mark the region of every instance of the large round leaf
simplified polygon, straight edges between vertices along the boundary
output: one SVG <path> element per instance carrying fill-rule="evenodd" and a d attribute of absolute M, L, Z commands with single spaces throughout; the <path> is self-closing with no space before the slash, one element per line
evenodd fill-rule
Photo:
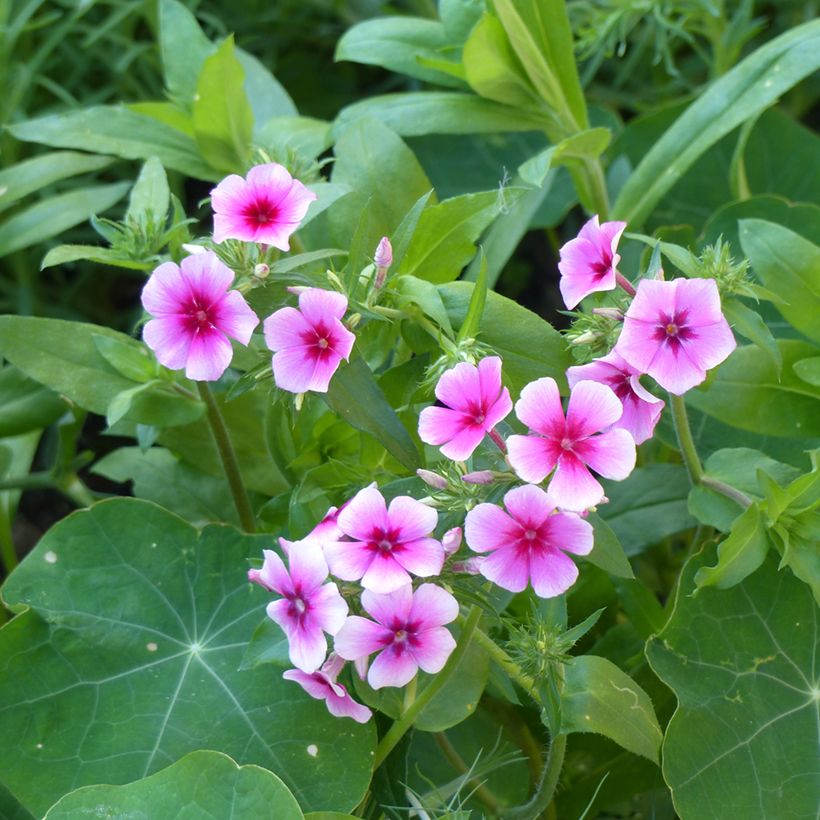
<path fill-rule="evenodd" d="M 200 531 L 150 502 L 114 498 L 72 515 L 54 527 L 6 582 L 2 597 L 12 608 L 32 607 L 0 630 L 0 766 L 5 784 L 31 812 L 40 815 L 64 793 L 86 784 L 128 782 L 152 774 L 195 749 L 210 748 L 229 754 L 240 763 L 256 763 L 279 774 L 306 810 L 348 810 L 358 803 L 369 783 L 373 728 L 329 716 L 321 703 L 307 697 L 297 685 L 282 680 L 280 670 L 266 666 L 239 672 L 245 646 L 259 621 L 268 596 L 246 582 L 247 558 L 269 545 L 269 538 L 243 535 L 231 527 L 213 524 Z"/>
<path fill-rule="evenodd" d="M 199 751 L 190 754 L 154 775 L 123 786 L 99 785 L 82 787 L 68 794 L 48 811 L 45 820 L 79 820 L 90 817 L 127 818 L 131 820 L 156 820 L 160 818 L 176 818 L 180 820 L 244 820 L 249 817 L 258 820 L 300 820 L 304 817 L 294 797 L 275 774 L 256 766 L 238 766 L 229 756 L 213 751 Z"/>
<path fill-rule="evenodd" d="M 677 812 L 683 820 L 706 820 L 710 818 L 814 818 L 820 799 L 820 769 L 817 756 L 818 734 L 817 610 L 809 587 L 795 578 L 789 569 L 779 570 L 773 555 L 745 581 L 727 590 L 705 588 L 695 593 L 694 575 L 701 566 L 714 564 L 714 555 L 701 553 L 688 563 L 681 578 L 675 610 L 665 629 L 648 643 L 647 654 L 653 670 L 674 690 L 680 704 L 669 724 L 663 746 L 664 777 L 671 789 Z"/>

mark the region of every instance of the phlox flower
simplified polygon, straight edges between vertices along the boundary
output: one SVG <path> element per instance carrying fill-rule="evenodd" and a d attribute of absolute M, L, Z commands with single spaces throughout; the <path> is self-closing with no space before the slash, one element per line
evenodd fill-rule
<path fill-rule="evenodd" d="M 641 384 L 639 380 L 641 372 L 630 365 L 614 350 L 607 355 L 584 365 L 570 367 L 567 371 L 567 378 L 571 388 L 581 380 L 591 380 L 610 387 L 623 405 L 623 412 L 620 418 L 612 426 L 627 430 L 633 437 L 637 445 L 651 438 L 664 406 L 664 401 L 649 393 Z"/>
<path fill-rule="evenodd" d="M 501 386 L 501 358 L 493 356 L 482 359 L 476 367 L 463 361 L 441 375 L 435 389 L 436 398 L 446 407 L 427 407 L 421 411 L 418 430 L 421 440 L 432 445 L 441 445 L 441 451 L 446 457 L 458 461 L 466 460 L 495 425 L 507 416 L 513 407 L 508 389 Z"/>
<path fill-rule="evenodd" d="M 469 547 L 478 553 L 488 553 L 479 564 L 479 573 L 501 587 L 513 592 L 521 592 L 530 581 L 537 596 L 548 598 L 564 593 L 576 580 L 579 570 L 565 552 L 586 556 L 593 548 L 593 527 L 574 513 L 556 512 L 555 505 L 546 492 L 531 483 L 511 490 L 504 497 L 506 512 L 495 504 L 481 503 L 466 514 L 465 535 Z"/>
<path fill-rule="evenodd" d="M 335 635 L 343 624 L 348 612 L 348 606 L 341 596 L 335 583 L 327 583 L 328 567 L 320 547 L 312 542 L 289 542 L 279 540 L 289 557 L 289 569 L 285 568 L 282 560 L 273 550 L 264 550 L 264 563 L 262 569 L 248 571 L 250 580 L 284 597 L 267 605 L 267 615 L 285 631 L 289 644 L 289 656 L 292 663 L 305 673 L 313 673 L 320 667 L 327 653 L 327 643 L 324 633 Z"/>
<path fill-rule="evenodd" d="M 337 523 L 344 534 L 353 540 L 325 541 L 323 546 L 332 574 L 345 581 L 361 580 L 362 587 L 380 593 L 389 593 L 411 581 L 410 574 L 424 577 L 438 575 L 443 567 L 444 551 L 441 542 L 429 537 L 436 526 L 439 516 L 434 509 L 408 496 L 400 496 L 393 499 L 388 508 L 380 491 L 370 486 L 362 490 L 350 500 L 338 516 Z"/>
<path fill-rule="evenodd" d="M 555 473 L 549 485 L 549 493 L 556 506 L 569 510 L 582 511 L 600 502 L 604 496 L 603 488 L 591 474 L 588 467 L 606 478 L 621 480 L 627 477 L 635 466 L 636 455 L 635 442 L 627 430 L 615 429 L 596 435 L 600 431 L 611 427 L 621 416 L 624 408 L 610 387 L 587 380 L 578 382 L 572 389 L 565 418 L 557 385 L 554 379 L 546 377 L 530 383 L 524 387 L 515 408 L 517 417 L 530 428 L 531 435 L 511 435 L 507 441 L 510 463 L 519 477 L 528 482 L 539 483 L 555 469 Z"/>
<path fill-rule="evenodd" d="M 616 286 L 616 268 L 620 258 L 616 251 L 619 240 L 626 226 L 625 222 L 606 222 L 600 225 L 596 214 L 582 227 L 577 237 L 564 244 L 560 250 L 560 259 L 558 266 L 561 276 L 559 287 L 567 308 L 572 309 L 576 306 L 588 295 L 593 292 L 613 290 Z"/>
<path fill-rule="evenodd" d="M 409 583 L 386 595 L 365 590 L 362 595 L 362 606 L 376 621 L 358 616 L 349 617 L 335 639 L 335 651 L 344 658 L 354 661 L 378 652 L 367 673 L 367 681 L 375 689 L 387 686 L 400 687 L 410 682 L 420 668 L 427 673 L 438 673 L 457 644 L 444 625 L 456 619 L 459 609 L 457 601 L 449 592 L 433 584 L 425 583 L 414 592 Z"/>
<path fill-rule="evenodd" d="M 736 344 L 732 331 L 722 313 L 717 285 L 713 279 L 687 279 L 679 278 L 671 281 L 641 280 L 634 298 L 625 316 L 623 328 L 615 349 L 626 361 L 640 372 L 650 374 L 660 386 L 674 394 L 681 395 L 704 380 L 707 371 L 724 361 L 735 348 Z"/>
<path fill-rule="evenodd" d="M 340 293 L 314 288 L 306 288 L 299 293 L 299 308 L 283 307 L 264 320 L 264 334 L 267 345 L 274 353 L 272 364 L 276 386 L 296 394 L 308 391 L 327 392 L 330 380 L 343 359 L 348 360 L 356 336 L 342 325 L 341 319 L 347 308 L 347 298 Z"/>
<path fill-rule="evenodd" d="M 230 238 L 269 245 L 284 251 L 289 251 L 289 238 L 304 217 L 310 204 L 318 197 L 298 180 L 293 179 L 285 167 L 275 162 L 252 167 L 245 179 L 233 173 L 223 179 L 211 192 L 212 207 L 214 211 L 214 241 L 219 244 Z"/>
<path fill-rule="evenodd" d="M 344 660 L 334 653 L 331 653 L 324 665 L 318 670 L 310 674 L 297 669 L 288 670 L 283 673 L 283 678 L 296 682 L 313 698 L 325 701 L 328 711 L 336 717 L 349 717 L 360 723 L 366 723 L 372 716 L 372 710 L 354 700 L 348 693 L 346 687 L 338 683 L 336 679 L 344 664 Z"/>
<path fill-rule="evenodd" d="M 141 299 L 143 307 L 153 317 L 143 328 L 143 339 L 162 365 L 175 370 L 184 368 L 188 379 L 211 381 L 219 379 L 230 363 L 233 354 L 229 336 L 247 345 L 259 320 L 238 290 L 228 290 L 234 278 L 233 272 L 222 263 L 212 251 L 185 257 L 178 266 L 172 262 L 163 263 L 154 270 L 143 289 Z"/>

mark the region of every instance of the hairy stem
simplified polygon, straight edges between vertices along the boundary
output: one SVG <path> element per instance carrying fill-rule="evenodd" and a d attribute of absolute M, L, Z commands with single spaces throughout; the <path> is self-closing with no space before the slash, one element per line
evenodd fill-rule
<path fill-rule="evenodd" d="M 745 509 L 751 506 L 753 502 L 751 498 L 741 491 L 736 488 L 721 481 L 708 476 L 703 476 L 701 479 L 702 486 L 707 487 L 719 493 L 732 500 Z"/>
<path fill-rule="evenodd" d="M 206 416 L 221 460 L 242 528 L 247 532 L 254 533 L 256 528 L 255 519 L 240 472 L 235 452 L 226 426 L 216 401 L 207 383 L 201 381 L 197 383 L 200 395 L 206 406 Z"/>
<path fill-rule="evenodd" d="M 621 273 L 616 271 L 616 283 L 629 295 L 633 297 L 636 295 L 636 289 Z"/>
<path fill-rule="evenodd" d="M 684 463 L 690 476 L 690 480 L 693 485 L 701 484 L 703 477 L 703 470 L 692 435 L 688 420 L 684 397 L 670 393 L 670 405 L 675 429 Z"/>
<path fill-rule="evenodd" d="M 534 795 L 527 803 L 504 811 L 501 816 L 505 820 L 529 820 L 542 816 L 551 803 L 563 764 L 567 740 L 566 735 L 559 735 L 552 739 L 546 763 L 544 767 L 541 779 Z"/>
<path fill-rule="evenodd" d="M 474 638 L 478 644 L 483 647 L 491 658 L 509 674 L 512 679 L 519 683 L 534 699 L 538 700 L 538 696 L 535 690 L 536 685 L 534 679 L 525 673 L 521 669 L 499 645 L 482 630 L 475 628 Z"/>

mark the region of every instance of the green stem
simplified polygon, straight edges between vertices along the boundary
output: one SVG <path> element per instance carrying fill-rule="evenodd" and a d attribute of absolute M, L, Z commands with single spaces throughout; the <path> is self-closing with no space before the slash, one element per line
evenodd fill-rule
<path fill-rule="evenodd" d="M 606 221 L 609 211 L 609 201 L 605 177 L 602 165 L 599 158 L 585 160 L 583 167 L 583 172 L 585 176 L 594 213 L 597 213 L 601 222 Z"/>
<path fill-rule="evenodd" d="M 494 640 L 481 630 L 476 627 L 474 635 L 474 639 L 498 665 L 508 673 L 512 679 L 518 682 L 534 699 L 539 700 L 535 690 L 536 685 L 534 679 L 525 673 L 521 669 L 502 648 L 497 645 Z"/>
<path fill-rule="evenodd" d="M 732 500 L 745 509 L 751 506 L 753 502 L 751 498 L 741 491 L 736 488 L 721 481 L 708 476 L 703 476 L 701 479 L 702 486 L 707 487 L 719 493 Z"/>
<path fill-rule="evenodd" d="M 567 739 L 565 734 L 553 738 L 550 747 L 547 761 L 544 767 L 541 780 L 533 797 L 526 804 L 506 810 L 502 815 L 503 820 L 529 820 L 542 816 L 551 803 L 563 764 Z"/>
<path fill-rule="evenodd" d="M 689 424 L 684 398 L 670 393 L 670 405 L 675 429 L 684 463 L 689 474 L 692 485 L 697 485 L 701 483 L 703 478 L 703 471 L 695 445 Z"/>
<path fill-rule="evenodd" d="M 473 606 L 463 623 L 460 637 L 456 646 L 444 667 L 420 693 L 383 737 L 376 748 L 374 760 L 374 770 L 380 766 L 405 734 L 411 728 L 421 712 L 443 687 L 458 667 L 476 631 L 481 612 L 479 607 Z"/>
<path fill-rule="evenodd" d="M 207 383 L 201 381 L 197 383 L 200 395 L 206 406 L 206 414 L 230 489 L 242 528 L 247 532 L 253 533 L 256 529 L 255 518 L 244 486 L 235 452 L 230 439 L 229 433 L 216 401 Z"/>
<path fill-rule="evenodd" d="M 18 562 L 16 551 L 14 545 L 10 520 L 9 516 L 4 508 L 4 503 L 0 500 L 0 556 L 6 576 L 17 566 Z M 0 604 L 0 612 L 4 608 Z"/>

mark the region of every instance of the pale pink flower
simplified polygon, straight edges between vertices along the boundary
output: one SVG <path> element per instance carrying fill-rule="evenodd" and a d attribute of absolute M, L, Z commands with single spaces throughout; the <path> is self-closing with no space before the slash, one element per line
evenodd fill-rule
<path fill-rule="evenodd" d="M 513 408 L 508 389 L 501 386 L 501 358 L 493 356 L 482 359 L 477 366 L 463 362 L 442 374 L 435 388 L 435 395 L 446 407 L 431 406 L 421 410 L 418 430 L 420 438 L 429 445 L 441 445 L 441 452 L 449 458 L 458 461 L 466 460 L 495 425 L 505 418 Z"/>
<path fill-rule="evenodd" d="M 283 165 L 269 163 L 252 167 L 245 179 L 235 174 L 228 175 L 211 192 L 211 199 L 214 212 L 214 241 L 218 244 L 229 238 L 270 245 L 284 251 L 289 251 L 289 238 L 304 217 L 310 204 L 318 197 L 298 180 L 294 179 Z"/>
<path fill-rule="evenodd" d="M 280 543 L 286 551 L 289 559 L 289 571 L 281 559 L 273 550 L 264 550 L 264 563 L 261 570 L 251 570 L 248 575 L 250 580 L 284 597 L 267 605 L 267 615 L 285 631 L 289 644 L 290 661 L 303 672 L 313 673 L 320 667 L 327 653 L 327 643 L 324 633 L 335 635 L 344 623 L 349 608 L 334 583 L 327 583 L 328 567 L 320 547 L 312 542 L 287 542 L 281 539 Z"/>
<path fill-rule="evenodd" d="M 274 353 L 272 364 L 276 386 L 296 394 L 308 391 L 327 392 L 330 380 L 343 359 L 348 359 L 356 337 L 342 324 L 341 319 L 347 308 L 347 298 L 340 293 L 314 288 L 307 288 L 299 294 L 299 308 L 283 307 L 264 320 L 264 334 L 267 345 Z"/>
<path fill-rule="evenodd" d="M 162 365 L 174 370 L 185 368 L 187 378 L 212 382 L 219 379 L 231 362 L 233 353 L 229 336 L 247 345 L 259 320 L 238 290 L 228 290 L 235 276 L 211 251 L 184 258 L 178 266 L 171 262 L 162 263 L 152 273 L 142 292 L 142 305 L 152 317 L 143 328 L 143 339 Z"/>
<path fill-rule="evenodd" d="M 513 592 L 521 592 L 530 582 L 537 596 L 548 598 L 564 593 L 577 579 L 578 569 L 564 551 L 586 556 L 593 548 L 593 527 L 575 513 L 555 512 L 555 504 L 543 490 L 531 483 L 511 490 L 504 497 L 506 512 L 495 504 L 481 503 L 467 513 L 465 524 L 465 535 L 469 547 L 478 553 L 488 553 L 479 564 L 479 573 L 499 586 Z"/>
<path fill-rule="evenodd" d="M 600 225 L 596 214 L 582 228 L 577 237 L 564 244 L 560 250 L 560 260 L 558 266 L 561 275 L 560 290 L 567 308 L 572 309 L 584 298 L 592 292 L 613 290 L 616 286 L 616 268 L 620 258 L 616 251 L 619 240 L 626 226 L 625 222 L 606 222 Z"/>
<path fill-rule="evenodd" d="M 444 550 L 440 542 L 430 537 L 437 524 L 438 514 L 434 509 L 408 496 L 400 496 L 393 499 L 387 508 L 383 495 L 377 489 L 369 487 L 362 490 L 349 501 L 338 517 L 338 524 L 345 535 L 354 540 L 323 543 L 325 554 L 333 574 L 342 580 L 351 581 L 361 579 L 363 588 L 387 594 L 411 581 L 409 573 L 424 577 L 438 575 L 443 567 Z"/>
<path fill-rule="evenodd" d="M 713 279 L 678 279 L 671 281 L 641 280 L 634 298 L 625 316 L 624 325 L 615 349 L 626 361 L 640 372 L 650 374 L 660 386 L 674 394 L 681 395 L 704 380 L 707 371 L 724 361 L 735 348 L 736 344 L 732 331 L 722 313 L 717 285 Z"/>
<path fill-rule="evenodd" d="M 344 664 L 344 660 L 333 652 L 320 670 L 309 674 L 297 669 L 285 671 L 282 678 L 296 682 L 312 697 L 319 700 L 324 700 L 329 712 L 336 717 L 349 717 L 360 723 L 366 723 L 372 716 L 372 711 L 367 707 L 355 701 L 348 693 L 346 687 L 338 683 L 336 679 Z"/>
<path fill-rule="evenodd" d="M 432 674 L 440 672 L 456 645 L 455 641 L 444 625 L 456 619 L 459 609 L 457 601 L 450 593 L 435 585 L 427 583 L 420 586 L 414 593 L 409 583 L 388 594 L 379 594 L 366 590 L 362 595 L 362 606 L 376 621 L 358 616 L 349 617 L 335 639 L 335 651 L 344 658 L 354 661 L 378 652 L 367 673 L 368 683 L 375 689 L 387 686 L 400 687 L 410 682 L 419 669 Z"/>
<path fill-rule="evenodd" d="M 517 417 L 530 428 L 531 435 L 513 435 L 508 438 L 509 460 L 514 470 L 526 482 L 539 483 L 556 469 L 548 490 L 556 506 L 573 511 L 580 511 L 599 503 L 604 496 L 603 488 L 591 474 L 588 467 L 606 478 L 621 480 L 627 477 L 635 466 L 636 455 L 635 442 L 627 430 L 615 429 L 596 435 L 600 431 L 611 427 L 620 417 L 623 411 L 621 403 L 610 388 L 592 381 L 579 381 L 572 390 L 565 419 L 557 384 L 554 379 L 547 377 L 530 383 L 524 387 L 515 408 Z"/>
<path fill-rule="evenodd" d="M 623 405 L 623 415 L 611 426 L 627 430 L 633 437 L 637 445 L 651 438 L 664 406 L 664 401 L 649 393 L 641 384 L 639 380 L 641 373 L 626 362 L 614 349 L 607 355 L 584 365 L 570 367 L 567 371 L 567 378 L 571 388 L 581 380 L 591 380 L 610 387 Z"/>

